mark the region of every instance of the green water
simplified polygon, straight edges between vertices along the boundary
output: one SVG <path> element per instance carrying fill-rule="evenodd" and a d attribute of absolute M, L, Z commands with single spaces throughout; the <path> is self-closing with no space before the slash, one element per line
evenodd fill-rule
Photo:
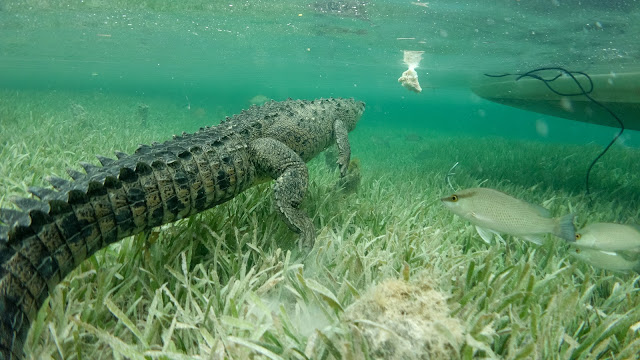
<path fill-rule="evenodd" d="M 340 96 L 355 97 L 368 103 L 366 123 L 385 123 L 391 126 L 427 128 L 459 133 L 503 136 L 578 143 L 590 142 L 607 143 L 616 129 L 602 128 L 510 109 L 480 100 L 469 92 L 469 84 L 486 73 L 519 72 L 550 65 L 585 71 L 620 72 L 635 68 L 640 51 L 635 44 L 640 16 L 637 1 L 627 1 L 432 1 L 421 7 L 418 1 L 193 1 L 180 2 L 146 1 L 4 1 L 0 4 L 0 87 L 11 89 L 43 89 L 167 96 L 167 100 L 197 107 L 221 105 L 238 111 L 247 106 L 247 100 L 259 94 L 276 99 Z M 420 94 L 410 93 L 396 82 L 405 67 L 402 61 L 402 50 L 420 50 L 426 53 L 418 71 L 424 91 Z M 535 130 L 535 121 L 541 119 L 550 127 L 547 137 L 540 137 Z M 630 132 L 625 140 L 627 144 L 639 144 L 638 135 Z"/>
<path fill-rule="evenodd" d="M 590 354 L 622 358 L 638 350 L 638 274 L 614 274 L 571 259 L 565 241 L 553 238 L 541 248 L 510 237 L 506 244 L 485 245 L 467 221 L 453 216 L 437 200 L 451 191 L 445 174 L 458 161 L 451 187 L 492 187 L 550 209 L 557 216 L 576 212 L 576 226 L 601 221 L 638 224 L 640 216 L 640 133 L 628 130 L 593 169 L 591 198 L 584 197 L 586 168 L 619 130 L 520 110 L 483 100 L 469 89 L 488 73 L 519 73 L 545 66 L 560 66 L 593 74 L 634 72 L 639 70 L 640 1 L 636 0 L 421 0 L 319 1 L 193 0 L 171 1 L 147 0 L 0 0 L 0 208 L 9 206 L 12 195 L 25 196 L 29 185 L 43 185 L 47 175 L 65 176 L 64 168 L 79 169 L 78 161 L 96 162 L 94 155 L 134 151 L 138 144 L 165 140 L 182 131 L 191 132 L 247 108 L 256 95 L 281 100 L 288 98 L 353 97 L 368 104 L 358 128 L 349 135 L 353 157 L 360 160 L 363 180 L 357 193 L 344 196 L 333 188 L 337 177 L 321 155 L 309 163 L 311 184 L 303 208 L 313 216 L 318 236 L 315 256 L 292 260 L 305 276 L 326 286 L 347 307 L 358 297 L 342 285 L 352 283 L 360 294 L 383 279 L 425 272 L 440 285 L 472 337 L 504 359 L 534 351 L 538 357 L 581 358 Z M 52 294 L 51 301 L 40 314 L 26 348 L 28 354 L 58 358 L 75 353 L 86 358 L 109 358 L 120 343 L 107 336 L 96 343 L 91 327 L 68 324 L 80 316 L 140 353 L 190 333 L 172 336 L 165 316 L 150 324 L 154 296 L 161 298 L 160 284 L 171 283 L 179 299 L 187 288 L 176 275 L 188 267 L 181 260 L 199 243 L 212 245 L 212 230 L 196 236 L 202 224 L 213 227 L 224 244 L 237 244 L 239 251 L 223 248 L 207 253 L 198 269 L 224 269 L 203 283 L 196 269 L 192 280 L 211 293 L 195 296 L 196 307 L 209 310 L 208 300 L 226 293 L 220 286 L 247 269 L 261 277 L 264 271 L 278 272 L 296 238 L 273 211 L 268 187 L 250 189 L 237 199 L 163 231 L 148 257 L 147 240 L 127 239 L 87 262 Z M 134 309 L 136 328 L 164 335 L 145 346 L 139 345 L 104 304 L 104 292 L 122 309 Z M 402 87 L 397 81 L 404 70 L 403 50 L 425 51 L 417 71 L 424 91 L 418 95 Z M 229 297 L 211 311 L 266 330 L 252 315 L 253 303 Z M 193 332 L 176 351 L 181 354 L 218 354 L 207 333 Z M 262 337 L 266 343 L 321 350 L 324 342 L 301 333 L 293 336 L 278 330 L 281 338 Z M 197 326 L 209 329 L 217 341 L 237 331 L 208 320 Z M 304 282 L 298 274 L 274 286 L 292 289 Z M 344 313 L 328 306 L 332 324 L 341 323 Z M 143 285 L 134 291 L 120 285 L 121 277 Z M 179 325 L 195 321 L 192 315 L 176 312 Z M 140 109 L 147 106 L 148 116 L 143 124 Z"/>

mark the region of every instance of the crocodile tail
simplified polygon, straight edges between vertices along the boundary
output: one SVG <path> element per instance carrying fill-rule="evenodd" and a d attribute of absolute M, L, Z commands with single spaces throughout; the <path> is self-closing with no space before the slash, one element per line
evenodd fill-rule
<path fill-rule="evenodd" d="M 118 160 L 98 156 L 103 167 L 84 164 L 86 175 L 70 169 L 69 174 L 75 181 L 52 177 L 48 180 L 55 189 L 31 188 L 30 192 L 38 198 L 21 198 L 12 200 L 20 210 L 0 209 L 0 359 L 22 359 L 23 345 L 30 327 L 40 307 L 59 282 L 83 261 L 97 251 L 121 239 L 166 223 L 190 216 L 232 198 L 251 184 L 252 178 L 246 172 L 246 159 L 241 152 L 221 152 L 209 146 L 207 152 L 201 146 L 181 147 L 168 142 L 162 145 L 142 146 L 133 154 L 116 153 Z"/>
<path fill-rule="evenodd" d="M 41 200 L 22 198 L 12 200 L 21 210 L 0 209 L 0 219 L 4 224 L 0 234 L 0 350 L 5 359 L 20 359 L 23 355 L 23 345 L 30 327 L 40 307 L 59 282 L 84 260 L 100 249 L 120 239 L 144 230 L 150 225 L 163 223 L 164 213 L 153 215 L 146 206 L 146 200 L 157 203 L 163 210 L 157 190 L 154 195 L 146 194 L 140 180 L 151 170 L 142 163 L 134 169 L 123 167 L 117 176 L 105 175 L 101 182 L 80 177 L 78 172 L 70 171 L 70 175 L 79 180 L 72 182 L 54 176 L 48 180 L 57 189 L 33 188 L 29 190 Z"/>

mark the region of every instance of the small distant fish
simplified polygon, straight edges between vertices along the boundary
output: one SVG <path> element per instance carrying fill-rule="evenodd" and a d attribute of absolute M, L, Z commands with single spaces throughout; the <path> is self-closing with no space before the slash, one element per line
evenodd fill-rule
<path fill-rule="evenodd" d="M 495 234 L 501 238 L 499 233 L 503 233 L 519 237 L 537 244 L 542 244 L 544 234 L 549 233 L 571 242 L 575 241 L 575 228 L 573 224 L 574 214 L 569 214 L 559 218 L 552 218 L 548 210 L 513 197 L 499 191 L 487 188 L 472 188 L 463 190 L 441 199 L 444 205 L 455 214 L 469 221 L 475 225 L 477 231 L 484 241 L 490 244 Z"/>
<path fill-rule="evenodd" d="M 419 135 L 414 133 L 410 133 L 410 134 L 405 135 L 404 140 L 410 142 L 418 142 L 423 140 L 423 137 Z"/>
<path fill-rule="evenodd" d="M 576 232 L 576 239 L 575 246 L 583 248 L 589 248 L 597 250 L 613 252 L 624 252 L 637 253 L 640 257 L 640 227 L 633 225 L 628 225 L 612 223 L 593 223 L 588 225 Z"/>
<path fill-rule="evenodd" d="M 571 254 L 577 258 L 593 266 L 613 271 L 624 272 L 634 271 L 640 273 L 640 257 L 632 258 L 627 258 L 624 256 L 615 252 L 603 251 L 586 247 L 573 247 Z"/>

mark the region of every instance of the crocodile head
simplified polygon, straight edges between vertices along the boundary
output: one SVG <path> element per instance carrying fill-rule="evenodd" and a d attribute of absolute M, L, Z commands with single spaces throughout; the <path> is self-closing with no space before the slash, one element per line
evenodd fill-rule
<path fill-rule="evenodd" d="M 357 123 L 360 119 L 365 109 L 365 103 L 361 101 L 357 101 L 353 99 L 345 99 L 344 101 L 349 102 L 348 106 L 342 106 L 338 108 L 339 117 L 347 128 L 349 132 L 355 129 Z"/>

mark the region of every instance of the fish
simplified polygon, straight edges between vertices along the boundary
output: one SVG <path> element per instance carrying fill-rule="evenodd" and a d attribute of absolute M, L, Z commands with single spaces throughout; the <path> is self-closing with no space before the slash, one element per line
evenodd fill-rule
<path fill-rule="evenodd" d="M 628 225 L 612 223 L 591 223 L 576 232 L 576 241 L 572 244 L 571 255 L 595 267 L 620 272 L 624 272 L 635 271 L 640 273 L 640 227 L 633 225 Z"/>
<path fill-rule="evenodd" d="M 583 248 L 589 248 L 602 251 L 634 253 L 640 256 L 640 227 L 633 225 L 628 225 L 613 223 L 592 223 L 587 225 L 583 228 L 576 232 L 576 237 L 575 246 Z"/>
<path fill-rule="evenodd" d="M 629 258 L 615 252 L 598 250 L 593 248 L 574 246 L 572 248 L 571 255 L 595 267 L 618 272 L 629 272 L 634 271 L 640 273 L 640 257 L 633 258 Z"/>
<path fill-rule="evenodd" d="M 486 243 L 491 243 L 496 234 L 501 240 L 500 233 L 516 236 L 539 245 L 543 243 L 543 234 L 550 233 L 569 242 L 575 242 L 575 228 L 573 221 L 575 214 L 569 214 L 556 218 L 551 217 L 549 210 L 513 197 L 497 190 L 486 188 L 469 188 L 440 199 L 444 206 L 455 214 L 469 221 L 474 224 L 479 235 Z"/>

